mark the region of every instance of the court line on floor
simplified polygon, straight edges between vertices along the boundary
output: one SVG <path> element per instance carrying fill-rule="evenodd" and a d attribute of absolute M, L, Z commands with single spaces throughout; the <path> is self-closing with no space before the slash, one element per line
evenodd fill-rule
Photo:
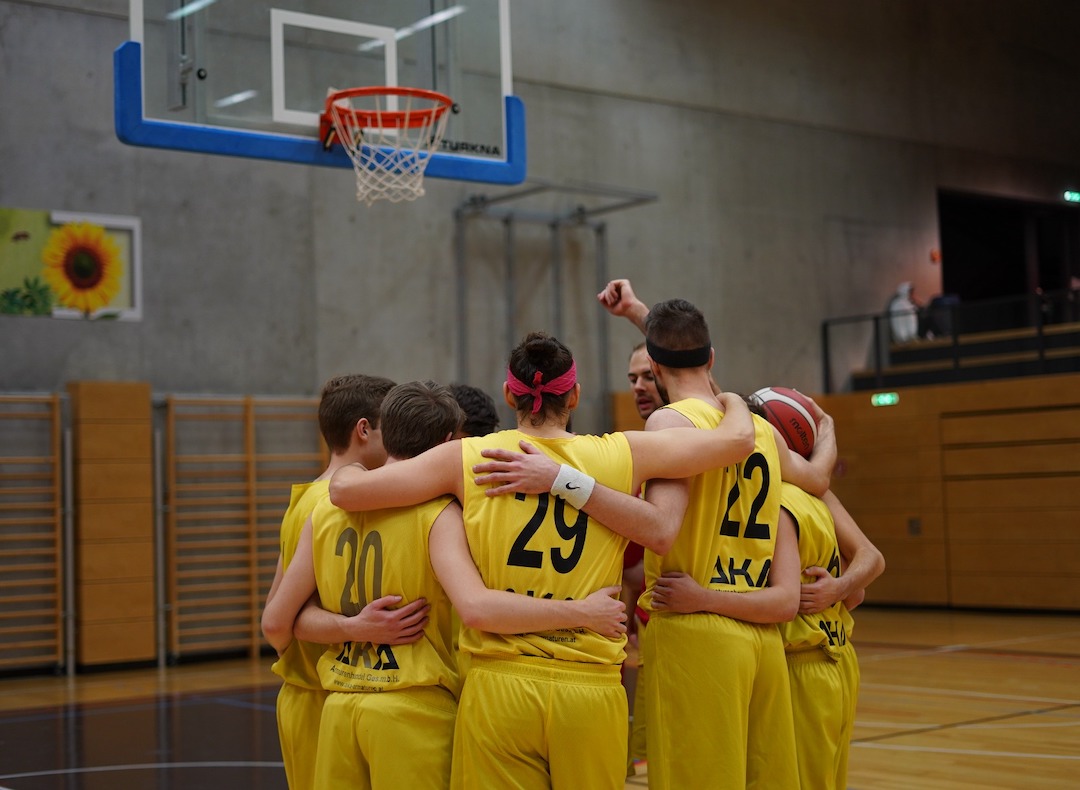
<path fill-rule="evenodd" d="M 1080 705 L 1080 700 L 1074 699 L 1049 698 L 1023 695 L 1015 695 L 950 688 L 914 686 L 872 683 L 860 683 L 860 690 L 876 690 L 893 691 L 907 695 L 940 696 L 968 697 L 973 698 L 1020 702 L 1030 702 L 1060 705 Z"/>
<path fill-rule="evenodd" d="M 869 744 L 912 735 L 938 733 L 950 730 L 956 731 L 972 729 L 992 723 L 1011 721 L 1027 716 L 1039 716 L 1080 707 L 1080 702 L 1063 705 L 1039 710 L 1018 711 L 960 721 L 925 725 L 918 729 L 909 729 L 898 732 L 888 732 L 873 736 L 853 739 L 852 743 Z"/>
<path fill-rule="evenodd" d="M 194 694 L 170 694 L 160 698 L 153 698 L 132 702 L 123 699 L 115 700 L 98 700 L 87 702 L 60 703 L 40 708 L 34 708 L 24 713 L 16 711 L 14 715 L 6 715 L 8 711 L 0 711 L 0 725 L 44 720 L 113 715 L 154 709 L 166 704 L 170 707 L 186 707 L 217 704 L 244 709 L 250 709 L 266 712 L 276 712 L 276 688 L 274 700 L 265 703 L 251 702 L 241 699 L 248 692 L 241 692 L 237 698 L 220 695 L 207 695 L 201 692 Z M 264 696 L 261 691 L 253 694 L 254 697 Z"/>
<path fill-rule="evenodd" d="M 0 780 L 4 780 L 65 775 L 127 771 L 201 768 L 284 768 L 284 763 L 280 761 L 207 761 L 203 762 L 173 762 L 81 767 L 77 768 L 47 770 L 0 775 Z"/>
<path fill-rule="evenodd" d="M 983 652 L 997 648 L 1042 641 L 1080 637 L 1080 631 L 1068 631 L 1056 633 L 1036 635 L 969 644 L 963 643 L 930 647 L 916 647 L 906 648 L 895 643 L 872 641 L 856 644 L 870 647 L 892 648 L 898 652 L 859 656 L 860 663 L 909 657 L 957 652 Z M 1032 654 L 1016 653 L 1009 655 L 1066 658 L 1080 659 L 1080 657 L 1072 654 L 1037 653 Z"/>
<path fill-rule="evenodd" d="M 898 751 L 918 752 L 999 758 L 1040 759 L 1076 761 L 1080 760 L 1080 755 L 1044 754 L 1036 753 L 996 751 L 939 747 L 890 744 L 875 742 L 853 742 L 851 747 Z"/>
<path fill-rule="evenodd" d="M 990 723 L 975 724 L 967 725 L 968 729 L 1035 729 L 1080 727 L 1080 717 L 1073 720 L 1056 722 L 1002 723 L 998 724 Z M 926 725 L 917 723 L 856 720 L 857 726 L 873 729 L 883 729 L 906 730 L 912 731 L 925 729 Z M 1024 711 L 1013 715 L 1018 716 L 1025 715 Z"/>

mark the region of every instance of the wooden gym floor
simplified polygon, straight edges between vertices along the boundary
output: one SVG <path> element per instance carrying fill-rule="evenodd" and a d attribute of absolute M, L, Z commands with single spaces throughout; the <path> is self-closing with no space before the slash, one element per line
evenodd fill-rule
<path fill-rule="evenodd" d="M 1029 790 L 1074 786 L 1080 765 L 1080 615 L 1060 615 L 865 608 L 856 612 L 855 640 L 860 656 L 863 680 L 848 787 L 863 790 L 1014 788 Z M 277 685 L 267 660 L 241 660 L 156 669 L 80 675 L 73 679 L 42 676 L 0 679 L 0 790 L 172 788 L 285 789 L 273 711 Z M 626 788 L 646 787 L 645 775 L 628 780 Z"/>

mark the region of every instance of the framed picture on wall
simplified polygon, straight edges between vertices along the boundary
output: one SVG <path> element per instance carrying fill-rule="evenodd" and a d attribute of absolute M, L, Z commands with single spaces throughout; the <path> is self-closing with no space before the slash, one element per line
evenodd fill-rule
<path fill-rule="evenodd" d="M 0 208 L 0 315 L 35 315 L 65 318 L 140 320 L 142 316 L 141 280 L 141 227 L 139 218 L 74 212 Z"/>

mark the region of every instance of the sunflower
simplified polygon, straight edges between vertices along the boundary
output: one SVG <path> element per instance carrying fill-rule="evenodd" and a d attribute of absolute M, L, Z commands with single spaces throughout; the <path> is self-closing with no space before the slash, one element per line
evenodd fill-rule
<path fill-rule="evenodd" d="M 75 222 L 62 225 L 50 234 L 42 254 L 44 265 L 43 277 L 55 293 L 60 305 L 80 310 L 87 316 L 109 304 L 120 290 L 123 265 L 118 247 L 101 226 L 85 222 Z"/>

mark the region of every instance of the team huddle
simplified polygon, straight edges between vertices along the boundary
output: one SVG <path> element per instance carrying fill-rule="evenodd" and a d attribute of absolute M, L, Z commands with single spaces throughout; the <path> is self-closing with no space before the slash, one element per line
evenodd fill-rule
<path fill-rule="evenodd" d="M 645 430 L 578 436 L 567 429 L 581 393 L 573 355 L 558 338 L 531 332 L 510 354 L 503 394 L 516 413 L 517 428 L 497 432 L 493 404 L 482 393 L 425 382 L 401 384 L 363 374 L 332 379 L 323 389 L 318 417 L 332 460 L 318 480 L 295 487 L 281 528 L 281 561 L 263 613 L 263 633 L 279 653 L 278 727 L 289 786 L 293 788 L 622 788 L 632 756 L 647 757 L 650 788 L 843 788 L 858 684 L 850 610 L 884 567 L 883 559 L 827 488 L 837 452 L 831 419 L 818 408 L 818 438 L 808 459 L 790 450 L 774 427 L 736 394 L 721 391 L 711 377 L 713 353 L 706 320 L 690 302 L 672 299 L 647 309 L 624 280 L 615 280 L 598 297 L 611 313 L 632 319 L 645 333 L 650 369 L 637 371 L 668 406 L 650 411 Z M 628 755 L 628 700 L 621 678 L 628 628 L 636 626 L 641 653 L 634 715 L 636 755 Z M 628 545 L 646 549 L 637 621 L 620 598 Z"/>

